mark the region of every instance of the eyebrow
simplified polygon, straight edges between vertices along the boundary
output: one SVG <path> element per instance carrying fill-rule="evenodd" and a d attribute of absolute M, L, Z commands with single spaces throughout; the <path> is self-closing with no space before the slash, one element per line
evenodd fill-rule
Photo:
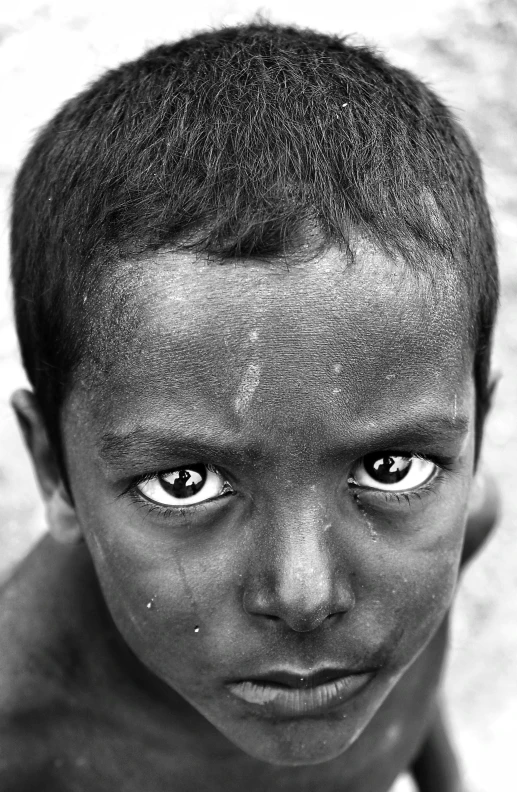
<path fill-rule="evenodd" d="M 231 438 L 228 432 L 221 431 L 215 439 L 204 434 L 197 436 L 193 433 L 182 435 L 175 431 L 166 432 L 163 428 L 159 430 L 148 427 L 139 427 L 125 432 L 107 432 L 102 435 L 99 450 L 99 456 L 108 466 L 121 469 L 127 467 L 166 464 L 174 459 L 189 461 L 209 459 L 216 459 L 229 463 L 240 464 L 258 454 L 254 448 L 249 445 L 244 449 Z"/>
<path fill-rule="evenodd" d="M 240 465 L 258 460 L 261 455 L 259 445 L 246 443 L 245 448 L 232 433 L 223 430 L 211 437 L 207 432 L 180 434 L 177 430 L 142 426 L 127 431 L 107 432 L 102 435 L 98 451 L 103 462 L 111 468 L 122 469 L 145 466 L 159 468 L 175 461 L 188 462 L 206 460 L 213 460 L 222 463 Z M 339 442 L 326 452 L 330 455 L 347 455 L 357 458 L 369 452 L 385 449 L 414 450 L 431 448 L 436 449 L 442 446 L 449 448 L 463 439 L 469 430 L 470 423 L 468 416 L 458 415 L 454 418 L 446 414 L 415 416 L 411 419 L 393 421 L 388 427 L 384 420 L 377 430 L 373 427 L 367 433 L 361 424 L 356 431 L 359 439 Z"/>
<path fill-rule="evenodd" d="M 450 447 L 452 443 L 457 443 L 465 438 L 470 428 L 470 421 L 468 416 L 463 414 L 453 417 L 447 414 L 430 414 L 421 416 L 415 416 L 402 421 L 396 421 L 388 426 L 383 424 L 378 431 L 372 430 L 366 442 L 367 445 L 376 447 L 376 449 L 390 448 L 404 450 L 411 450 L 412 445 L 435 447 L 442 445 Z"/>

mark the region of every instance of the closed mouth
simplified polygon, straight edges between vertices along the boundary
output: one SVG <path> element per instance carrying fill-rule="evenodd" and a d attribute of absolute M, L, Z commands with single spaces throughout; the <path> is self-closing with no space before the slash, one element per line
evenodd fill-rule
<path fill-rule="evenodd" d="M 361 691 L 370 682 L 374 675 L 374 671 L 352 672 L 341 669 L 324 669 L 315 673 L 295 673 L 283 671 L 276 671 L 248 679 L 227 683 L 227 687 L 233 695 L 249 704 L 280 716 L 294 717 L 321 713 L 345 703 Z"/>

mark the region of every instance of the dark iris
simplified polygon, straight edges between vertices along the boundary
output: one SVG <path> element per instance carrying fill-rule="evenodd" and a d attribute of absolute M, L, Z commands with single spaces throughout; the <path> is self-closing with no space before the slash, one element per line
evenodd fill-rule
<path fill-rule="evenodd" d="M 383 484 L 393 484 L 399 482 L 405 478 L 409 471 L 412 463 L 412 458 L 396 454 L 386 454 L 382 455 L 376 454 L 371 454 L 364 457 L 363 461 L 366 472 L 376 481 Z"/>
<path fill-rule="evenodd" d="M 160 483 L 165 491 L 177 498 L 188 498 L 198 493 L 202 488 L 206 481 L 207 475 L 205 466 L 201 464 L 178 469 L 170 472 L 160 477 Z"/>

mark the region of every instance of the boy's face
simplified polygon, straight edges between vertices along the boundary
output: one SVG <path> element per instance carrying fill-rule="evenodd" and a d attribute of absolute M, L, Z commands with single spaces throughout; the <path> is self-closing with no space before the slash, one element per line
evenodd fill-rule
<path fill-rule="evenodd" d="M 162 254 L 120 273 L 118 291 L 124 295 L 124 312 L 112 323 L 111 358 L 95 383 L 79 379 L 64 412 L 64 443 L 76 511 L 111 614 L 122 636 L 140 660 L 244 751 L 271 763 L 310 764 L 336 757 L 361 733 L 405 669 L 421 651 L 443 619 L 453 596 L 462 544 L 474 449 L 474 393 L 463 317 L 450 300 L 438 300 L 403 267 L 364 246 L 352 265 L 334 250 L 314 262 L 290 267 L 244 262 L 219 265 L 178 254 Z"/>

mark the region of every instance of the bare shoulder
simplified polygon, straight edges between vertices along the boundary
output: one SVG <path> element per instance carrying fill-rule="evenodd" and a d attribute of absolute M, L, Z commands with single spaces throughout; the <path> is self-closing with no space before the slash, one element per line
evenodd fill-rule
<path fill-rule="evenodd" d="M 487 469 L 482 469 L 476 474 L 470 507 L 468 515 L 461 563 L 462 567 L 477 553 L 493 531 L 498 521 L 500 514 L 500 493 L 494 478 Z"/>
<path fill-rule="evenodd" d="M 163 729 L 153 721 L 151 708 L 165 708 L 163 702 L 147 695 L 127 671 L 86 546 L 65 547 L 46 536 L 0 590 L 0 792 L 109 792 L 113 789 L 123 789 L 129 792 L 164 788 L 177 762 L 170 745 L 163 745 Z"/>
<path fill-rule="evenodd" d="M 70 732 L 70 723 L 84 707 L 77 700 L 78 680 L 85 672 L 76 637 L 78 632 L 69 628 L 75 617 L 73 583 L 67 571 L 73 551 L 67 548 L 62 549 L 46 536 L 33 550 L 0 589 L 0 787 L 3 792 L 12 792 L 49 789 L 58 792 L 59 788 L 54 772 L 66 747 L 63 743 L 63 735 Z"/>
<path fill-rule="evenodd" d="M 67 625 L 72 615 L 70 611 L 72 604 L 69 576 L 66 572 L 67 551 L 62 551 L 49 537 L 45 537 L 30 553 L 0 589 L 0 712 L 25 711 L 56 696 L 58 691 L 67 689 L 67 663 L 63 662 L 73 646 L 73 638 L 67 631 Z"/>

